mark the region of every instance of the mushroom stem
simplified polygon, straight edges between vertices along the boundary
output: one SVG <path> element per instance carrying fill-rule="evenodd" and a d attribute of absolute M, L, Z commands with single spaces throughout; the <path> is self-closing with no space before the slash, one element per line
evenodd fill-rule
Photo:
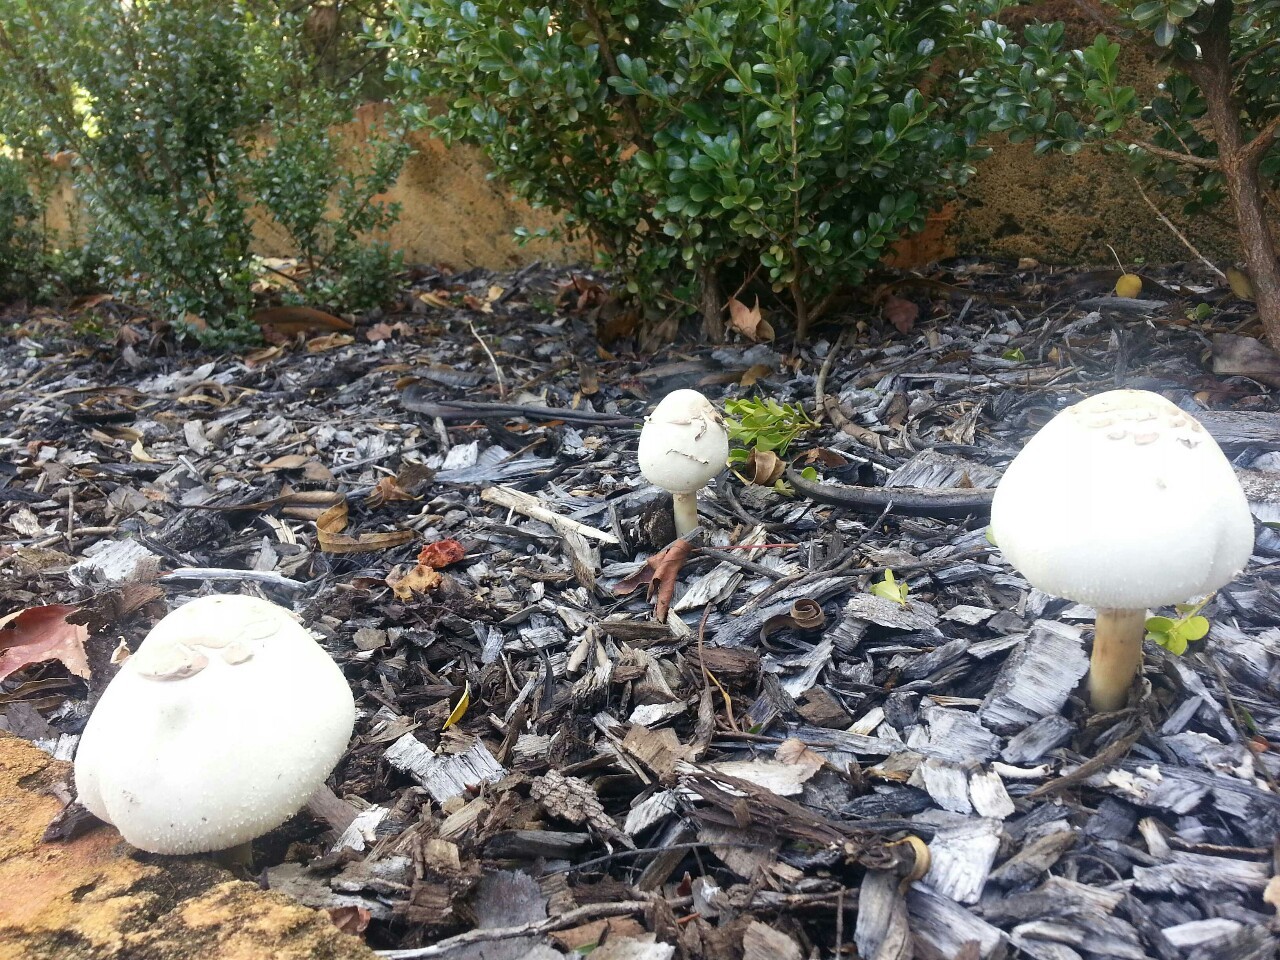
<path fill-rule="evenodd" d="M 1131 684 L 1142 663 L 1142 644 L 1145 633 L 1146 609 L 1099 609 L 1097 613 L 1089 679 L 1089 688 L 1092 707 L 1097 712 L 1110 712 L 1124 707 Z"/>
<path fill-rule="evenodd" d="M 676 534 L 682 537 L 698 528 L 699 524 L 697 509 L 697 491 L 685 493 L 673 493 L 674 515 Z"/>

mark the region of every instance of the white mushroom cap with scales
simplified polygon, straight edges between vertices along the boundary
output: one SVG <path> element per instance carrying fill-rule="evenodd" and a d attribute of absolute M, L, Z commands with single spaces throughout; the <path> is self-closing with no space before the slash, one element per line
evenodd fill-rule
<path fill-rule="evenodd" d="M 677 534 L 682 536 L 698 527 L 696 493 L 725 467 L 728 455 L 728 433 L 720 412 L 699 392 L 689 389 L 678 389 L 664 397 L 649 416 L 641 432 L 637 455 L 642 474 L 650 483 L 672 493 Z"/>
<path fill-rule="evenodd" d="M 74 766 L 79 800 L 96 816 L 113 824 L 132 845 L 154 853 L 181 854 L 226 849 L 259 837 L 297 812 L 322 783 L 345 752 L 355 721 L 354 699 L 341 670 L 287 609 L 260 598 L 227 595 L 198 598 L 174 610 L 157 624 L 108 685 L 85 728 Z"/>
<path fill-rule="evenodd" d="M 1089 684 L 1094 709 L 1108 711 L 1123 707 L 1132 680 L 1141 665 L 1146 609 L 1189 600 L 1216 591 L 1243 570 L 1253 550 L 1254 526 L 1248 503 L 1232 467 L 1214 440 L 1195 418 L 1155 392 L 1118 390 L 1095 395 L 1060 412 L 1032 438 L 1007 468 L 994 495 L 991 510 L 991 531 L 1004 556 L 1035 588 L 1097 608 Z"/>

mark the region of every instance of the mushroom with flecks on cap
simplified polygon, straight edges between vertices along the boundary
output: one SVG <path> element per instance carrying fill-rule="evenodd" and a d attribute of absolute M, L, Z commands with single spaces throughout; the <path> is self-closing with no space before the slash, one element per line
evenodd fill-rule
<path fill-rule="evenodd" d="M 92 813 L 115 826 L 130 844 L 152 853 L 183 854 L 236 848 L 274 828 L 298 811 L 321 785 L 346 750 L 355 720 L 354 700 L 341 670 L 287 609 L 265 600 L 244 596 L 224 595 L 199 598 L 179 607 L 159 621 L 105 689 L 84 730 L 75 761 L 75 781 L 80 802 Z"/>
<path fill-rule="evenodd" d="M 1160 395 L 1146 391 L 1120 390 L 1098 394 L 1063 410 L 1038 432 L 1010 464 L 996 488 L 991 508 L 991 534 L 1005 557 L 1035 588 L 1097 608 L 1089 684 L 1092 706 L 1101 712 L 1120 708 L 1141 662 L 1147 608 L 1185 601 L 1217 590 L 1243 570 L 1251 554 L 1255 533 L 1248 503 L 1231 466 L 1214 440 L 1196 419 Z"/>

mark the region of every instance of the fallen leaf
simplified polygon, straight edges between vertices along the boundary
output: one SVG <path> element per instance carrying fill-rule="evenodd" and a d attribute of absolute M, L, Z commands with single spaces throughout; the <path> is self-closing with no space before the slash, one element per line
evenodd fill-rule
<path fill-rule="evenodd" d="M 393 328 L 384 321 L 378 323 L 366 330 L 365 335 L 366 339 L 370 342 L 377 342 L 390 339 L 394 334 Z"/>
<path fill-rule="evenodd" d="M 418 564 L 404 574 L 399 574 L 399 568 L 389 573 L 385 581 L 399 599 L 407 602 L 413 600 L 415 594 L 424 594 L 438 586 L 444 578 L 433 568 Z"/>
<path fill-rule="evenodd" d="M 759 379 L 766 376 L 772 372 L 771 368 L 764 364 L 754 364 L 742 373 L 738 381 L 742 387 L 747 388 L 754 386 Z"/>
<path fill-rule="evenodd" d="M 654 615 L 656 621 L 665 622 L 679 574 L 692 546 L 688 540 L 678 538 L 663 550 L 650 556 L 643 567 L 614 586 L 614 592 L 621 595 L 631 593 L 642 585 L 648 585 L 647 598 L 652 602 L 656 596 Z"/>
<path fill-rule="evenodd" d="M 89 635 L 86 626 L 67 623 L 67 616 L 79 610 L 77 606 L 56 604 L 28 608 L 0 618 L 0 680 L 29 665 L 55 659 L 61 662 L 74 674 L 86 679 L 91 675 L 84 647 Z"/>
<path fill-rule="evenodd" d="M 435 542 L 424 546 L 417 557 L 417 563 L 436 569 L 440 569 L 465 558 L 465 549 L 459 541 L 451 538 Z"/>
<path fill-rule="evenodd" d="M 253 322 L 263 329 L 270 328 L 277 333 L 287 336 L 292 336 L 298 333 L 312 333 L 322 331 L 349 331 L 354 329 L 353 324 L 328 312 L 304 306 L 279 306 L 257 310 L 252 316 Z"/>
<path fill-rule="evenodd" d="M 1133 274 L 1125 273 L 1120 275 L 1115 284 L 1114 289 L 1116 297 L 1132 299 L 1137 298 L 1142 290 L 1142 281 L 1140 277 Z"/>
<path fill-rule="evenodd" d="M 342 932 L 354 936 L 361 936 L 367 928 L 371 919 L 371 912 L 366 908 L 354 905 L 327 908 L 327 912 L 333 924 Z"/>
<path fill-rule="evenodd" d="M 919 307 L 915 302 L 890 294 L 885 299 L 882 305 L 882 316 L 887 320 L 903 335 L 911 332 L 919 315 Z"/>
<path fill-rule="evenodd" d="M 394 477 L 382 477 L 366 498 L 366 502 L 373 506 L 380 506 L 388 502 L 397 501 L 410 501 L 417 499 L 402 488 Z"/>
<path fill-rule="evenodd" d="M 453 306 L 447 295 L 431 291 L 417 294 L 416 303 L 420 303 L 426 306 L 438 308 L 447 308 Z"/>
<path fill-rule="evenodd" d="M 786 463 L 772 451 L 763 451 L 753 447 L 745 463 L 747 476 L 754 485 L 770 486 L 784 474 Z"/>
<path fill-rule="evenodd" d="M 309 353 L 316 353 L 323 352 L 353 343 L 355 338 L 346 334 L 335 333 L 309 339 L 306 344 L 306 348 Z"/>
<path fill-rule="evenodd" d="M 344 534 L 348 518 L 348 506 L 344 499 L 325 510 L 316 520 L 318 542 L 321 550 L 328 553 L 346 553 L 365 552 L 387 549 L 400 545 L 414 538 L 414 532 L 410 530 L 365 534 L 354 537 Z"/>
<path fill-rule="evenodd" d="M 261 466 L 261 471 L 265 473 L 277 471 L 285 471 L 302 469 L 310 459 L 307 455 L 299 454 L 289 454 L 277 458 Z"/>
<path fill-rule="evenodd" d="M 1255 297 L 1252 281 L 1247 273 L 1234 266 L 1228 266 L 1226 273 L 1229 286 L 1233 294 L 1240 299 L 1253 301 Z"/>
<path fill-rule="evenodd" d="M 130 449 L 135 460 L 142 463 L 156 463 L 161 462 L 148 454 L 143 447 L 141 439 L 137 439 L 132 445 Z"/>
<path fill-rule="evenodd" d="M 251 351 L 243 359 L 245 366 L 251 369 L 258 367 L 279 357 L 283 354 L 283 348 L 277 345 Z"/>
<path fill-rule="evenodd" d="M 470 704 L 470 686 L 468 680 L 465 684 L 462 694 L 443 725 L 442 730 L 446 730 L 453 726 L 460 721 L 465 714 Z"/>
<path fill-rule="evenodd" d="M 749 307 L 734 298 L 730 298 L 728 302 L 730 313 L 730 325 L 732 329 L 736 330 L 753 342 L 772 341 L 775 337 L 775 333 L 771 325 L 762 318 L 758 296 L 753 307 Z"/>

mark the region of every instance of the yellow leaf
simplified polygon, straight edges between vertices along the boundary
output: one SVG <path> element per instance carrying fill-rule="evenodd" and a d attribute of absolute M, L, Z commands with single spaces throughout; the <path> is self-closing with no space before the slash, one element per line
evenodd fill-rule
<path fill-rule="evenodd" d="M 1125 298 L 1136 298 L 1140 295 L 1142 288 L 1142 281 L 1140 277 L 1136 275 L 1128 273 L 1124 273 L 1117 280 L 1115 286 L 1115 292 L 1118 297 Z"/>
<path fill-rule="evenodd" d="M 155 463 L 159 462 L 158 460 L 147 453 L 143 447 L 141 439 L 137 439 L 132 445 L 130 449 L 133 456 L 136 461 L 144 463 Z"/>
<path fill-rule="evenodd" d="M 1253 286 L 1249 275 L 1243 271 L 1233 266 L 1229 266 L 1226 271 L 1228 283 L 1233 294 L 1240 299 L 1253 301 L 1255 296 Z"/>
<path fill-rule="evenodd" d="M 444 723 L 442 730 L 446 730 L 460 721 L 465 714 L 469 706 L 470 698 L 469 680 L 464 684 L 464 690 L 458 702 Z"/>

